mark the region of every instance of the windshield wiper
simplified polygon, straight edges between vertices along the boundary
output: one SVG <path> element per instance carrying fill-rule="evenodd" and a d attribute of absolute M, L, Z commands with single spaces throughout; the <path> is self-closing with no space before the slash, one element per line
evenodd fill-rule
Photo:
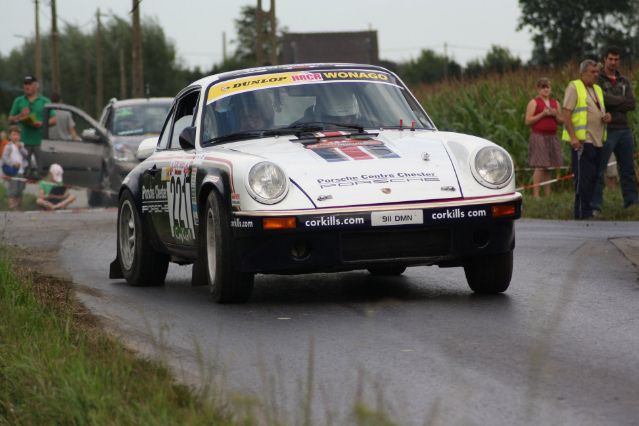
<path fill-rule="evenodd" d="M 225 135 L 209 139 L 203 143 L 204 145 L 241 140 L 249 139 L 258 138 L 264 137 L 266 131 L 262 130 L 258 130 L 256 131 L 245 131 L 232 133 Z"/>
<path fill-rule="evenodd" d="M 318 121 L 309 121 L 311 122 L 306 122 L 294 124 L 287 128 L 297 128 L 301 129 L 300 131 L 317 131 L 328 130 L 326 126 L 332 126 L 344 128 L 349 128 L 358 130 L 361 134 L 364 130 L 364 127 L 361 125 L 353 123 L 342 123 L 338 122 Z M 310 128 L 310 130 L 305 129 Z"/>

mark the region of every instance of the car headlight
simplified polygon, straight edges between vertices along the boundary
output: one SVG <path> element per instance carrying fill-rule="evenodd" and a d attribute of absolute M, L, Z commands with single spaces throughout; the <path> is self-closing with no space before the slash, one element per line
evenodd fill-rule
<path fill-rule="evenodd" d="M 489 146 L 481 149 L 476 153 L 474 161 L 474 167 L 473 174 L 478 182 L 484 186 L 496 189 L 505 187 L 510 181 L 513 175 L 513 166 L 512 161 L 508 153 L 500 147 L 494 146 Z"/>
<path fill-rule="evenodd" d="M 136 162 L 138 161 L 136 157 L 135 152 L 128 146 L 122 143 L 114 144 L 114 156 L 115 160 L 126 162 Z"/>
<path fill-rule="evenodd" d="M 288 180 L 286 174 L 276 164 L 269 162 L 261 162 L 254 165 L 250 170 L 248 176 L 248 190 L 252 197 L 257 201 L 264 204 L 274 204 L 282 200 L 286 194 L 288 189 Z"/>

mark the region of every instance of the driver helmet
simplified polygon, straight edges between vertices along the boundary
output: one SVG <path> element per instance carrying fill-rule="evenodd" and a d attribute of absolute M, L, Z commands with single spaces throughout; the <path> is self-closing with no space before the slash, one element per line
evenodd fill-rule
<path fill-rule="evenodd" d="M 344 90 L 340 90 L 336 91 L 333 91 L 329 93 L 322 99 L 320 111 L 326 116 L 333 118 L 333 119 L 342 121 L 355 118 L 359 112 L 356 100 L 352 92 Z"/>

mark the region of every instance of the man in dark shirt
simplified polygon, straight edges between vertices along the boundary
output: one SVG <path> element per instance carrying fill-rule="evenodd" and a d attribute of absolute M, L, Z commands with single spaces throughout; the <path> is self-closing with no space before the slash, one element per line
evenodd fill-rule
<path fill-rule="evenodd" d="M 625 208 L 638 204 L 638 195 L 634 164 L 634 142 L 632 132 L 628 125 L 627 113 L 634 110 L 636 102 L 634 97 L 632 84 L 629 79 L 622 75 L 618 70 L 620 62 L 620 49 L 611 46 L 605 51 L 603 69 L 600 74 L 598 83 L 603 90 L 606 109 L 612 116 L 612 120 L 608 125 L 607 138 L 603 146 L 600 164 L 598 169 L 597 180 L 591 204 L 595 216 L 600 213 L 603 205 L 603 194 L 605 173 L 611 153 L 615 154 L 618 165 L 621 189 Z"/>

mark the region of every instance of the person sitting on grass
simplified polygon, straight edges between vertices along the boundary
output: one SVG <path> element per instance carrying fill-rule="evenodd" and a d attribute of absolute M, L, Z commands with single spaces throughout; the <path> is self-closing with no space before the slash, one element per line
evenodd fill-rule
<path fill-rule="evenodd" d="M 63 168 L 58 164 L 52 164 L 49 169 L 48 175 L 39 183 L 39 193 L 36 202 L 42 209 L 50 211 L 55 210 L 64 209 L 69 205 L 75 201 L 76 197 L 68 192 L 67 188 L 62 184 L 63 180 Z"/>

